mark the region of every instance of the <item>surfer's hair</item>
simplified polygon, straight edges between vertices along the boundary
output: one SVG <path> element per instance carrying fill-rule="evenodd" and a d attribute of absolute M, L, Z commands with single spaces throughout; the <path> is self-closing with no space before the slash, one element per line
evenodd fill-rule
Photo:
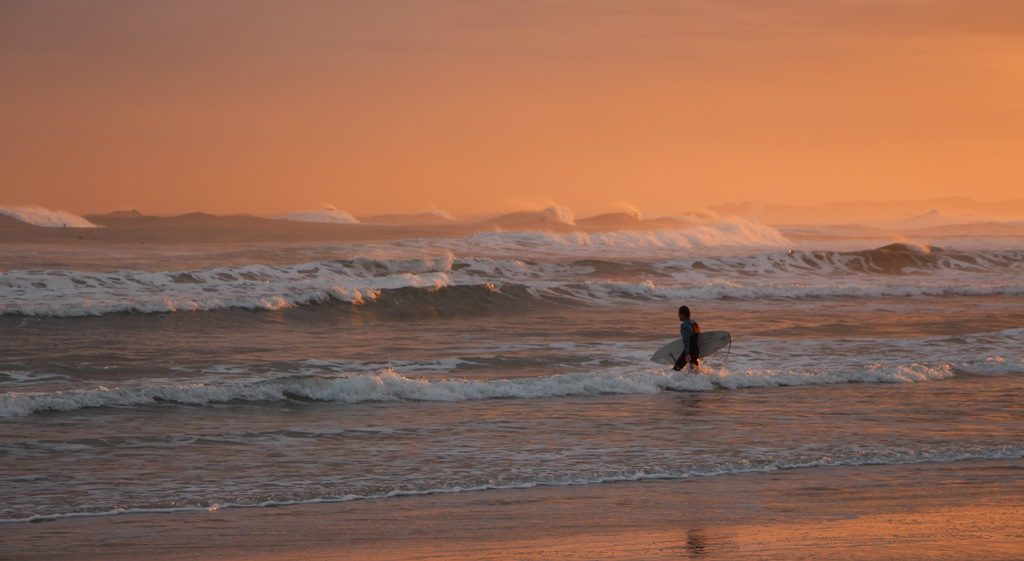
<path fill-rule="evenodd" d="M 685 306 L 680 306 L 678 310 L 678 313 L 688 318 L 691 314 L 689 307 L 684 305 Z"/>

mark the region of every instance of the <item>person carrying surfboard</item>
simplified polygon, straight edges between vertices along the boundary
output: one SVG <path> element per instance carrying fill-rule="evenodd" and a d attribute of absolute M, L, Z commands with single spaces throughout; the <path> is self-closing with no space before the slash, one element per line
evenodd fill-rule
<path fill-rule="evenodd" d="M 673 370 L 680 371 L 689 362 L 690 369 L 694 369 L 698 367 L 700 354 L 698 344 L 698 336 L 700 332 L 699 324 L 691 318 L 691 311 L 688 306 L 679 306 L 678 312 L 679 320 L 681 321 L 680 330 L 684 347 L 683 351 L 678 358 L 673 366 Z"/>

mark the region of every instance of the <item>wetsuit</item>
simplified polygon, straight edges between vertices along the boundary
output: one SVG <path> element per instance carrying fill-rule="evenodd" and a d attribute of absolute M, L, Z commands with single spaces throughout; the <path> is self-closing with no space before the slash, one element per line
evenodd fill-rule
<path fill-rule="evenodd" d="M 697 336 L 695 329 L 697 322 L 691 318 L 680 323 L 680 331 L 682 338 L 684 347 L 683 351 L 676 361 L 674 368 L 678 370 L 685 366 L 688 358 L 691 366 L 696 367 L 699 363 L 699 348 L 697 344 Z"/>

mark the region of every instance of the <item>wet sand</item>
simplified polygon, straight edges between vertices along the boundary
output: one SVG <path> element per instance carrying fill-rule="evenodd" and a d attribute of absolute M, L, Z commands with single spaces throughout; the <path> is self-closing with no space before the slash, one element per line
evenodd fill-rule
<path fill-rule="evenodd" d="M 465 493 L 273 508 L 230 509 L 200 514 L 155 514 L 66 519 L 45 523 L 0 525 L 0 559 L 239 559 L 398 560 L 483 559 L 492 560 L 579 559 L 965 559 L 1024 559 L 1024 460 L 1009 460 L 804 469 L 680 480 Z"/>

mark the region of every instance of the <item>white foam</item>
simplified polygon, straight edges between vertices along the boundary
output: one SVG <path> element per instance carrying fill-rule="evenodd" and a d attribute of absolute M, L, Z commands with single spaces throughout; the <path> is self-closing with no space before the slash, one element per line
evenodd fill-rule
<path fill-rule="evenodd" d="M 82 217 L 66 211 L 56 211 L 37 206 L 21 206 L 19 207 L 0 207 L 0 213 L 35 226 L 55 228 L 98 228 L 99 226 Z"/>
<path fill-rule="evenodd" d="M 448 285 L 453 256 L 446 255 L 435 259 L 382 262 L 366 260 L 309 263 L 285 267 L 254 265 L 233 268 L 223 267 L 195 271 L 169 272 L 122 271 L 113 273 L 53 271 L 11 271 L 0 274 L 0 314 L 16 314 L 42 316 L 76 316 L 126 312 L 165 312 L 211 310 L 232 308 L 278 310 L 298 305 L 332 301 L 360 304 L 377 298 L 381 290 L 409 287 L 436 288 Z"/>
<path fill-rule="evenodd" d="M 484 221 L 488 225 L 501 227 L 523 227 L 551 225 L 560 226 L 575 226 L 575 215 L 569 208 L 561 206 L 553 202 L 548 202 L 546 207 L 537 210 L 535 205 L 532 209 L 515 211 L 497 216 Z"/>
<path fill-rule="evenodd" d="M 32 383 L 57 379 L 64 380 L 70 379 L 70 377 L 65 375 L 43 372 L 37 372 L 18 370 L 0 370 L 0 378 L 5 379 L 2 381 L 10 381 L 16 383 Z"/>
<path fill-rule="evenodd" d="M 456 219 L 454 215 L 447 211 L 436 207 L 431 207 L 427 212 L 443 220 L 450 221 L 454 222 Z"/>
<path fill-rule="evenodd" d="M 429 401 L 452 402 L 493 399 L 532 399 L 613 394 L 653 394 L 667 389 L 681 391 L 710 391 L 717 388 L 731 389 L 851 383 L 911 383 L 945 379 L 954 376 L 954 369 L 948 364 L 929 365 L 923 364 L 889 365 L 872 364 L 862 368 L 774 370 L 768 369 L 733 372 L 723 369 L 705 368 L 701 373 L 667 372 L 662 368 L 619 367 L 601 370 L 544 376 L 491 380 L 454 379 L 432 380 L 406 377 L 391 369 L 348 376 L 289 376 L 227 382 L 166 384 L 104 387 L 46 392 L 13 392 L 0 394 L 0 417 L 20 417 L 47 411 L 72 411 L 84 408 L 138 406 L 166 402 L 193 405 L 239 401 L 277 401 L 297 398 L 345 404 L 393 401 Z"/>
<path fill-rule="evenodd" d="M 869 250 L 840 252 L 832 251 L 806 251 L 766 252 L 753 255 L 702 257 L 671 260 L 658 264 L 661 269 L 670 273 L 691 272 L 699 268 L 710 274 L 716 273 L 723 274 L 735 273 L 777 276 L 781 274 L 831 274 L 836 275 L 870 273 L 896 275 L 926 272 L 985 272 L 1024 271 L 1024 252 L 1017 250 L 987 251 L 955 251 L 902 243 Z"/>
<path fill-rule="evenodd" d="M 100 272 L 49 270 L 14 270 L 0 273 L 0 314 L 61 317 L 127 312 L 137 313 L 212 310 L 232 308 L 273 310 L 332 301 L 359 304 L 371 302 L 394 289 L 419 288 L 427 293 L 445 287 L 485 287 L 496 295 L 508 287 L 540 301 L 576 299 L 581 302 L 604 303 L 618 299 L 640 299 L 875 298 L 958 295 L 969 296 L 1024 294 L 1024 252 L 1019 250 L 988 252 L 958 252 L 897 246 L 857 252 L 761 252 L 752 255 L 616 262 L 605 256 L 652 253 L 671 254 L 696 238 L 707 242 L 711 237 L 689 229 L 684 236 L 677 231 L 619 232 L 604 234 L 522 232 L 480 234 L 451 242 L 470 254 L 549 254 L 550 259 L 531 259 L 457 256 L 449 250 L 438 254 L 439 239 L 430 250 L 414 245 L 411 252 L 435 256 L 426 258 L 348 259 L 281 266 L 253 265 L 181 271 L 130 271 Z M 600 254 L 600 261 L 566 259 L 575 252 L 582 258 Z M 737 230 L 750 243 L 746 224 Z"/>
<path fill-rule="evenodd" d="M 1009 357 L 1000 355 L 996 355 L 980 359 L 974 359 L 966 361 L 957 365 L 957 371 L 977 375 L 997 376 L 1024 372 L 1024 356 L 1020 357 Z"/>
<path fill-rule="evenodd" d="M 983 284 L 960 284 L 953 282 L 917 283 L 851 282 L 816 283 L 810 282 L 765 282 L 716 279 L 697 286 L 663 286 L 651 280 L 640 283 L 626 283 L 604 282 L 580 285 L 590 287 L 597 301 L 604 293 L 616 297 L 640 299 L 703 299 L 707 300 L 724 299 L 790 299 L 813 298 L 863 298 L 961 296 L 1024 295 L 1024 281 L 994 282 Z"/>
<path fill-rule="evenodd" d="M 292 213 L 276 217 L 281 220 L 301 222 L 326 223 L 343 224 L 356 224 L 360 222 L 350 213 L 338 209 L 331 205 L 326 205 L 324 209 Z"/>
<path fill-rule="evenodd" d="M 575 225 L 575 214 L 569 208 L 555 204 L 553 204 L 541 210 L 541 214 L 552 221 L 568 225 Z"/>
<path fill-rule="evenodd" d="M 528 252 L 541 255 L 557 254 L 573 256 L 591 254 L 597 251 L 601 255 L 621 255 L 635 258 L 647 255 L 664 255 L 664 250 L 689 250 L 712 247 L 777 248 L 791 244 L 776 228 L 737 218 L 731 218 L 705 225 L 697 225 L 674 229 L 642 230 L 630 230 L 588 233 L 584 232 L 550 232 L 534 231 L 488 232 L 479 233 L 448 245 L 461 254 L 466 250 L 490 255 Z"/>

